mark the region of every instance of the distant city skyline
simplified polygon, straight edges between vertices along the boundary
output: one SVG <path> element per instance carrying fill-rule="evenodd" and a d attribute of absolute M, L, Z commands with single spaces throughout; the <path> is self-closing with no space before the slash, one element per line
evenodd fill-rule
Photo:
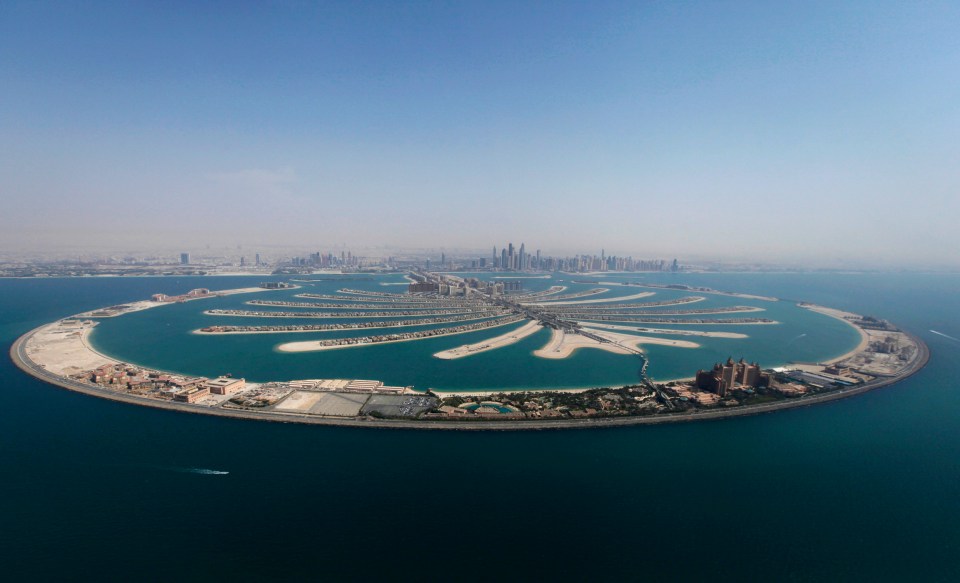
<path fill-rule="evenodd" d="M 270 246 L 328 249 L 333 241 L 355 248 L 481 248 L 523 233 L 528 243 L 556 255 L 603 249 L 621 255 L 834 266 L 947 266 L 959 269 L 959 165 L 960 6 L 952 3 L 805 3 L 649 4 L 612 2 L 404 4 L 391 3 L 249 4 L 230 8 L 112 4 L 84 5 L 7 2 L 0 7 L 0 188 L 0 248 L 4 253 L 160 250 L 198 253 L 206 247 L 266 250 Z"/>

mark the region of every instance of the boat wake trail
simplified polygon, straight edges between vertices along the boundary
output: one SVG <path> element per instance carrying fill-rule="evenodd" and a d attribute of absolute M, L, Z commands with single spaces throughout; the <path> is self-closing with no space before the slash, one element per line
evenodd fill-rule
<path fill-rule="evenodd" d="M 960 339 L 954 337 L 935 330 L 930 329 L 930 332 L 957 342 L 960 342 Z"/>
<path fill-rule="evenodd" d="M 793 338 L 787 342 L 784 346 L 788 346 L 792 344 L 794 342 L 798 340 L 807 336 L 807 335 L 808 334 L 804 333 Z"/>
<path fill-rule="evenodd" d="M 203 468 L 181 467 L 160 467 L 157 469 L 180 473 L 185 473 L 205 475 L 228 475 L 230 471 L 225 471 Z"/>

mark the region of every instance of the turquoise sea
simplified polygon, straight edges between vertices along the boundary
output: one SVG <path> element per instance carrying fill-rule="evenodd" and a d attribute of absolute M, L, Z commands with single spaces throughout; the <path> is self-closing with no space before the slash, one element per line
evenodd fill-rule
<path fill-rule="evenodd" d="M 526 322 L 463 334 L 415 341 L 326 351 L 298 353 L 279 352 L 275 348 L 280 343 L 364 335 L 383 331 L 353 331 L 210 336 L 190 332 L 214 324 L 265 325 L 309 324 L 366 320 L 408 320 L 412 317 L 345 318 L 333 320 L 305 318 L 258 318 L 204 314 L 211 308 L 305 313 L 338 311 L 250 305 L 246 302 L 260 299 L 298 302 L 321 301 L 295 297 L 304 293 L 332 295 L 343 287 L 389 293 L 402 293 L 402 274 L 362 279 L 314 276 L 303 288 L 203 299 L 102 320 L 90 339 L 99 350 L 118 359 L 165 370 L 208 376 L 229 373 L 255 381 L 313 378 L 371 378 L 392 385 L 412 385 L 422 390 L 521 389 L 546 389 L 625 385 L 637 382 L 643 359 L 586 348 L 561 361 L 535 357 L 531 353 L 549 343 L 550 331 L 545 329 L 511 346 L 455 360 L 443 360 L 432 357 L 435 352 L 490 338 L 523 326 Z M 681 309 L 710 309 L 715 307 L 744 306 L 763 308 L 761 312 L 673 316 L 682 319 L 763 317 L 780 323 L 773 325 L 718 324 L 632 324 L 658 328 L 747 333 L 748 339 L 654 335 L 699 343 L 702 348 L 686 349 L 653 345 L 645 346 L 650 362 L 647 374 L 660 379 L 688 377 L 722 359 L 745 357 L 771 367 L 792 360 L 814 361 L 845 353 L 860 341 L 856 331 L 838 320 L 797 307 L 793 301 L 774 302 L 672 290 L 574 283 L 575 277 L 555 273 L 550 279 L 523 279 L 525 291 L 541 291 L 553 285 L 566 285 L 565 294 L 600 288 L 611 291 L 586 298 L 591 301 L 654 292 L 652 296 L 631 300 L 626 303 L 655 302 L 693 296 L 705 297 L 705 301 L 650 309 L 652 313 Z M 650 276 L 603 275 L 601 281 L 627 282 L 665 280 Z M 568 305 L 572 307 L 604 307 L 604 303 Z M 448 324 L 416 328 L 437 328 Z"/>
<path fill-rule="evenodd" d="M 916 274 L 667 274 L 623 279 L 686 284 L 807 301 L 887 318 L 924 339 L 932 350 L 929 367 L 903 383 L 844 401 L 749 418 L 655 427 L 508 433 L 446 433 L 313 427 L 194 416 L 103 401 L 51 387 L 19 373 L 5 357 L 0 363 L 5 398 L 0 413 L 0 565 L 11 580 L 298 580 L 387 579 L 436 580 L 546 579 L 578 580 L 953 581 L 960 576 L 960 402 L 953 378 L 960 359 L 960 320 L 960 276 Z M 384 382 L 453 389 L 486 387 L 505 375 L 516 388 L 622 382 L 636 377 L 637 359 L 586 350 L 561 363 L 544 363 L 528 355 L 545 337 L 461 361 L 453 368 L 439 367 L 419 345 L 435 341 L 439 349 L 469 342 L 471 334 L 367 349 L 285 355 L 271 350 L 283 335 L 248 336 L 217 344 L 184 331 L 219 319 L 201 315 L 205 300 L 161 308 L 104 322 L 93 340 L 101 350 L 145 364 L 200 374 L 228 372 L 254 379 L 361 375 L 373 357 Z M 795 309 L 789 302 L 771 304 L 714 296 L 715 305 L 762 305 L 783 326 L 742 326 L 750 342 L 702 338 L 703 351 L 649 347 L 650 374 L 663 379 L 730 355 L 772 364 L 791 358 L 814 359 L 844 352 L 857 341 L 842 323 Z M 244 288 L 259 278 L 196 278 L 0 280 L 0 337 L 5 345 L 39 324 L 89 309 L 197 287 Z M 211 369 L 208 356 L 218 349 L 232 370 Z M 235 296 L 238 306 L 255 296 Z M 380 284 L 354 281 L 348 287 Z"/>

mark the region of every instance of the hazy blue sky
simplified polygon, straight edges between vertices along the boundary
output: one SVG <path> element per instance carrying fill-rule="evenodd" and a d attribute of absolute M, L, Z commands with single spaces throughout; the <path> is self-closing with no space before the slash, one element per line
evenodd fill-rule
<path fill-rule="evenodd" d="M 960 264 L 960 2 L 545 2 L 191 3 L 0 2 L 0 246 L 7 250 L 69 243 L 81 247 L 248 243 L 452 246 L 485 248 L 509 240 L 548 252 L 600 250 L 638 256 L 711 255 L 723 258 L 924 261 Z"/>

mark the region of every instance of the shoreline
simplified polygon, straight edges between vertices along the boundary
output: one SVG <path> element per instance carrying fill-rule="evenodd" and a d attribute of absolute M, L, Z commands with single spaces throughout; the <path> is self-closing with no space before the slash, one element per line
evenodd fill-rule
<path fill-rule="evenodd" d="M 644 344 L 670 346 L 681 348 L 700 348 L 699 344 L 688 341 L 642 336 L 584 327 L 583 330 L 594 336 L 604 339 L 601 341 L 581 334 L 573 335 L 567 334 L 559 330 L 554 330 L 550 340 L 544 347 L 533 352 L 534 356 L 547 359 L 565 359 L 579 350 L 591 348 L 598 349 L 618 354 L 644 354 L 644 350 L 640 347 Z"/>
<path fill-rule="evenodd" d="M 655 425 L 748 416 L 795 408 L 811 406 L 850 397 L 895 384 L 919 372 L 929 361 L 929 349 L 918 337 L 905 332 L 917 345 L 918 353 L 909 367 L 894 377 L 882 377 L 868 383 L 823 394 L 772 403 L 736 408 L 711 410 L 688 413 L 630 417 L 603 417 L 588 419 L 526 420 L 409 420 L 395 420 L 367 418 L 335 418 L 263 411 L 233 410 L 198 406 L 109 391 L 80 383 L 51 373 L 35 363 L 25 353 L 26 343 L 42 326 L 22 335 L 11 345 L 9 353 L 14 364 L 25 373 L 47 384 L 87 395 L 123 403 L 180 412 L 248 420 L 335 426 L 388 429 L 466 431 L 532 431 L 570 429 L 589 429 L 638 425 Z"/>
<path fill-rule="evenodd" d="M 855 325 L 844 317 L 847 315 L 856 316 L 856 314 L 813 304 L 802 303 L 798 303 L 797 306 L 841 321 L 853 328 L 859 333 L 861 339 L 857 346 L 848 352 L 842 355 L 822 362 L 822 364 L 831 364 L 849 359 L 869 346 L 870 338 L 868 334 L 861 328 Z"/>
<path fill-rule="evenodd" d="M 58 336 L 45 338 L 43 342 L 76 342 L 69 339 L 77 336 L 86 354 L 74 354 L 76 361 L 60 361 L 61 366 L 51 367 L 33 359 L 27 349 L 28 343 L 38 334 L 59 326 L 74 316 L 61 319 L 37 327 L 21 335 L 10 347 L 9 354 L 15 365 L 27 374 L 54 386 L 105 399 L 159 409 L 252 420 L 328 425 L 408 429 L 469 430 L 531 430 L 605 427 L 670 423 L 744 416 L 822 403 L 861 394 L 868 391 L 894 384 L 916 373 L 925 366 L 929 358 L 929 350 L 925 343 L 913 334 L 900 330 L 916 347 L 912 359 L 903 367 L 888 375 L 879 375 L 864 383 L 827 392 L 777 402 L 718 409 L 698 409 L 683 413 L 663 413 L 647 416 L 603 416 L 584 419 L 455 419 L 389 419 L 366 417 L 327 417 L 273 410 L 231 409 L 163 400 L 114 390 L 70 378 L 70 368 L 85 368 L 89 363 L 84 358 L 111 363 L 121 362 L 94 349 L 88 338 L 96 326 L 55 330 Z M 847 317 L 864 318 L 856 314 L 812 304 L 800 303 L 802 307 L 845 322 L 860 332 L 861 340 L 857 347 L 840 356 L 827 360 L 828 364 L 853 358 L 870 346 L 871 334 L 852 322 Z M 481 396 L 520 391 L 499 388 L 483 390 L 425 391 L 440 396 Z M 520 389 L 531 394 L 556 391 L 578 393 L 601 388 L 595 387 L 552 389 Z M 420 337 L 364 344 L 353 344 L 331 347 L 340 348 L 416 340 Z M 220 294 L 271 290 L 255 288 L 224 290 Z M 40 344 L 36 350 L 50 350 L 50 346 Z M 518 323 L 504 322 L 491 328 Z M 601 333 L 600 336 L 620 336 L 612 333 Z M 150 302 L 152 308 L 166 304 Z M 468 330 L 445 335 L 452 335 L 475 331 Z M 515 335 L 519 329 L 503 336 Z"/>
<path fill-rule="evenodd" d="M 511 345 L 537 333 L 542 329 L 542 325 L 537 321 L 528 321 L 527 324 L 515 330 L 487 340 L 476 343 L 461 346 L 437 352 L 432 355 L 433 357 L 444 360 L 452 360 L 466 357 L 507 346 Z"/>

